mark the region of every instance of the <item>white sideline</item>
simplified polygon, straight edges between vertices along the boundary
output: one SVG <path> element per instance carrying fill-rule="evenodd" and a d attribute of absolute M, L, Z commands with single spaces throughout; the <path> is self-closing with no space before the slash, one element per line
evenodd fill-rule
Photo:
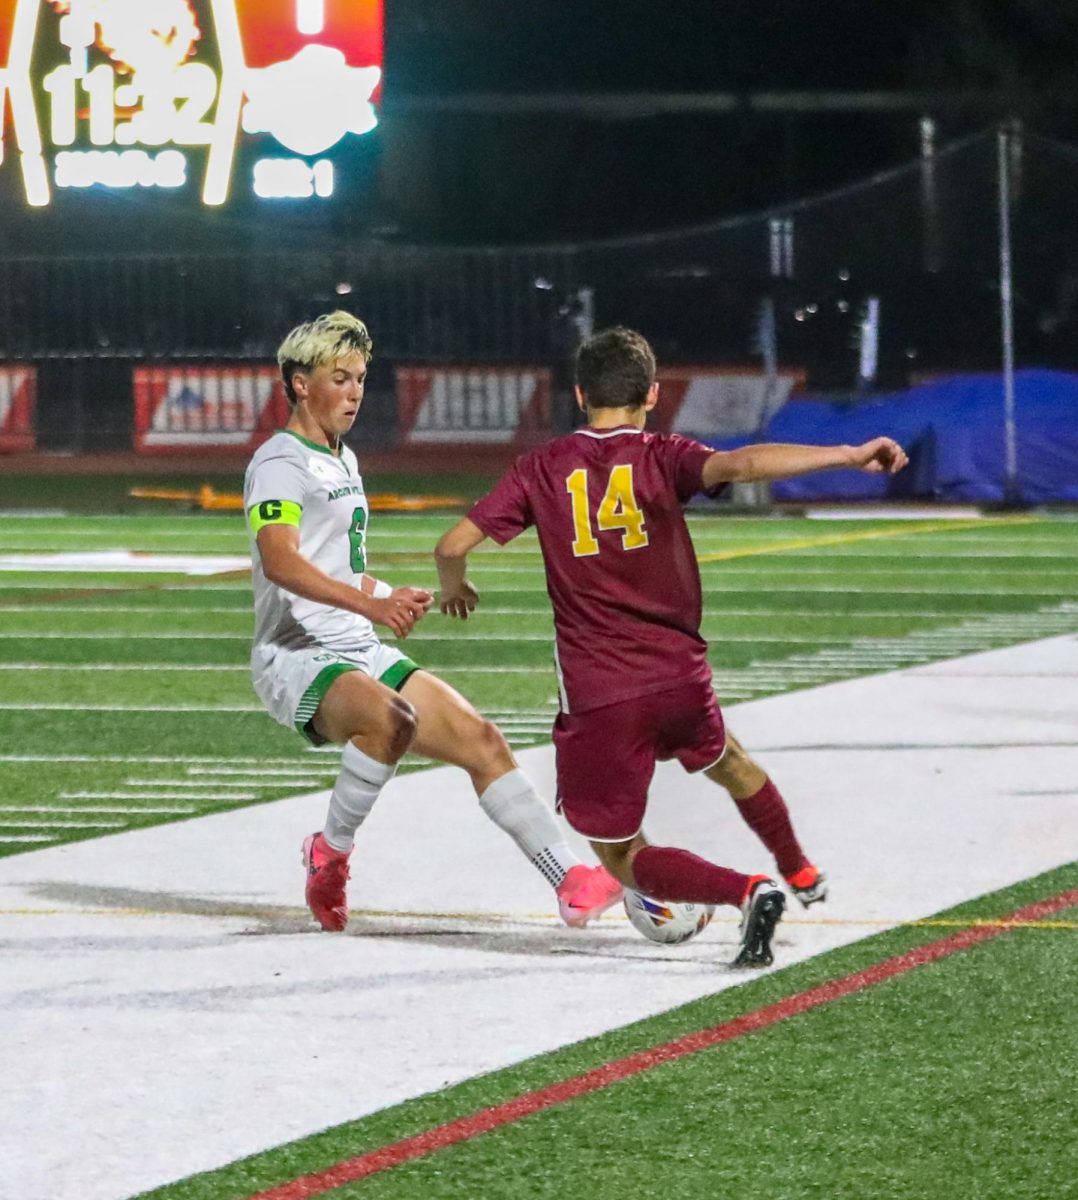
<path fill-rule="evenodd" d="M 688 946 L 666 952 L 643 941 L 619 918 L 578 933 L 554 924 L 549 892 L 500 834 L 482 819 L 462 773 L 444 768 L 394 780 L 365 829 L 353 864 L 352 907 L 454 916 L 357 918 L 353 937 L 318 934 L 301 912 L 300 838 L 322 822 L 326 792 L 0 860 L 0 930 L 5 968 L 0 985 L 0 1044 L 5 1152 L 0 1161 L 0 1196 L 29 1200 L 117 1200 L 742 982 L 726 968 L 737 928 L 728 917 Z M 1074 804 L 1078 789 L 1078 637 L 1067 636 L 729 707 L 730 727 L 761 757 L 790 801 L 804 842 L 833 877 L 833 899 L 804 915 L 792 910 L 775 947 L 780 967 L 1070 861 L 1078 855 Z M 654 841 L 677 841 L 743 869 L 767 869 L 767 860 L 718 789 L 669 765 L 659 772 L 648 830 Z M 542 789 L 552 791 L 552 759 L 546 746 L 519 756 Z"/>

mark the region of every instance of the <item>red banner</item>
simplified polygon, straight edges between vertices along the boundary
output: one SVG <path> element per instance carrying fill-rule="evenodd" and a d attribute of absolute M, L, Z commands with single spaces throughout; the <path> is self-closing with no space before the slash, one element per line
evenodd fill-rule
<path fill-rule="evenodd" d="M 35 447 L 34 413 L 36 398 L 36 370 L 33 366 L 17 364 L 0 364 L 0 452 L 31 452 Z"/>
<path fill-rule="evenodd" d="M 665 367 L 658 371 L 660 390 L 659 403 L 649 422 L 649 427 L 660 432 L 675 432 L 698 437 L 728 437 L 756 433 L 783 406 L 792 393 L 804 387 L 805 373 L 797 370 L 779 371 L 773 380 L 757 369 L 719 366 Z"/>
<path fill-rule="evenodd" d="M 401 441 L 408 444 L 427 443 L 471 445 L 480 444 L 508 444 L 546 435 L 550 422 L 551 372 L 541 367 L 500 368 L 433 366 L 398 368 L 395 375 Z"/>
<path fill-rule="evenodd" d="M 278 369 L 274 366 L 229 364 L 206 366 L 172 365 L 135 368 L 134 375 L 135 420 L 134 445 L 138 452 L 152 454 L 189 453 L 193 450 L 213 452 L 251 452 L 287 421 L 291 412 Z"/>

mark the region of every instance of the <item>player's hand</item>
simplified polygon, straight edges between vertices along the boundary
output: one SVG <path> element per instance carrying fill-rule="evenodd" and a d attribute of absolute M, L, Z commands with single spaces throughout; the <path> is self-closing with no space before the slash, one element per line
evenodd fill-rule
<path fill-rule="evenodd" d="M 900 445 L 889 437 L 879 437 L 853 448 L 853 460 L 852 465 L 868 473 L 878 473 L 895 474 L 908 464 L 908 457 Z"/>
<path fill-rule="evenodd" d="M 443 614 L 466 620 L 469 614 L 475 610 L 479 599 L 478 590 L 465 578 L 454 592 L 442 591 L 440 598 L 440 610 Z"/>
<path fill-rule="evenodd" d="M 421 605 L 424 614 L 429 610 L 434 600 L 434 593 L 426 589 L 406 586 L 395 589 L 392 595 L 400 597 Z"/>
<path fill-rule="evenodd" d="M 433 595 L 420 589 L 406 588 L 398 588 L 388 597 L 373 601 L 369 619 L 373 622 L 386 626 L 400 639 L 406 638 L 416 624 L 425 614 L 433 600 Z M 414 598 L 413 593 L 421 598 Z"/>

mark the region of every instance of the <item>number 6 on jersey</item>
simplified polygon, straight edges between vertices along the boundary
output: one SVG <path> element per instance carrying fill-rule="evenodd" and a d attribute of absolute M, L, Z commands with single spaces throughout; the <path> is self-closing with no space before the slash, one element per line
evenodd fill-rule
<path fill-rule="evenodd" d="M 612 468 L 606 490 L 598 509 L 597 520 L 599 530 L 623 530 L 622 547 L 625 551 L 648 546 L 649 539 L 645 527 L 645 517 L 636 500 L 633 487 L 633 469 L 631 464 L 619 464 Z M 574 557 L 592 556 L 599 553 L 600 546 L 593 530 L 588 503 L 588 470 L 579 467 L 566 478 L 566 489 L 570 496 L 575 537 L 572 546 Z"/>

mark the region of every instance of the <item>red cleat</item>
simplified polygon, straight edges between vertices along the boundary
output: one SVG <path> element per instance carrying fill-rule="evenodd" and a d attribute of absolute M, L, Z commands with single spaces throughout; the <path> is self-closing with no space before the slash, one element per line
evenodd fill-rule
<path fill-rule="evenodd" d="M 302 860 L 307 872 L 305 896 L 310 910 L 323 929 L 329 931 L 341 931 L 345 929 L 348 918 L 346 887 L 350 874 L 348 864 L 351 851 L 343 852 L 332 849 L 320 832 L 303 839 Z"/>
<path fill-rule="evenodd" d="M 559 903 L 559 912 L 564 922 L 571 927 L 581 928 L 622 899 L 623 887 L 601 866 L 589 867 L 579 863 L 570 869 L 556 890 Z"/>
<path fill-rule="evenodd" d="M 811 904 L 827 900 L 828 884 L 826 875 L 813 865 L 809 864 L 802 868 L 797 872 L 785 877 L 788 885 L 804 907 L 808 908 Z"/>

